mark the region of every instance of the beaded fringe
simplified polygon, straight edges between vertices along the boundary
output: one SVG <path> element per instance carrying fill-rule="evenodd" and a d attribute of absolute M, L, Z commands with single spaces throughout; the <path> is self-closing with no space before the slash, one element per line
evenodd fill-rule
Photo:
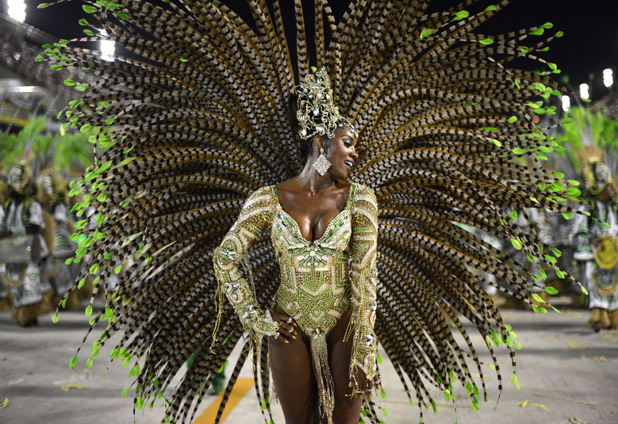
<path fill-rule="evenodd" d="M 332 415 L 333 415 L 335 399 L 334 396 L 334 380 L 331 373 L 328 361 L 328 351 L 325 334 L 320 334 L 311 338 L 311 349 L 315 376 L 317 381 L 319 394 L 321 415 L 326 416 L 328 420 L 328 424 L 333 424 Z"/>

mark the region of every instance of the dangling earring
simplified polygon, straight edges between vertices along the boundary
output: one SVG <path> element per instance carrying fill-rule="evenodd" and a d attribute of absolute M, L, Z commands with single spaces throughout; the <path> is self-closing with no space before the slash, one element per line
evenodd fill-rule
<path fill-rule="evenodd" d="M 312 165 L 315 170 L 323 177 L 331 166 L 332 165 L 330 161 L 325 157 L 324 152 L 324 148 L 320 148 L 320 154 L 318 158 L 314 164 Z"/>

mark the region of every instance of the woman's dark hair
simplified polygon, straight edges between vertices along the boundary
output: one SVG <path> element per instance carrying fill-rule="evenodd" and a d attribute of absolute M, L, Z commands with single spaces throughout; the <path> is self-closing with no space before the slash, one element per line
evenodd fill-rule
<path fill-rule="evenodd" d="M 300 150 L 300 158 L 304 160 L 310 156 L 313 146 L 313 140 L 315 136 L 310 137 L 301 141 Z M 322 136 L 324 143 L 324 147 L 326 152 L 328 151 L 332 142 L 332 139 L 327 138 L 324 136 Z"/>

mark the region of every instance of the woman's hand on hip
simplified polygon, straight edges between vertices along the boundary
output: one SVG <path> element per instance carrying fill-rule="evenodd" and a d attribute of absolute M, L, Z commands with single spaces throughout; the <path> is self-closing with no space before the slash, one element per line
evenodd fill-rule
<path fill-rule="evenodd" d="M 272 337 L 275 339 L 287 343 L 298 338 L 298 325 L 294 321 L 292 317 L 286 314 L 277 313 L 273 311 L 271 314 L 272 317 L 279 325 L 278 335 Z"/>

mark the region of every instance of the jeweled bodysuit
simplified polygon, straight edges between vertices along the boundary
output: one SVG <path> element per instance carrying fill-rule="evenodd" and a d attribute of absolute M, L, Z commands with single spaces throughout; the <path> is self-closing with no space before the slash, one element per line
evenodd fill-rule
<path fill-rule="evenodd" d="M 277 304 L 296 321 L 302 331 L 310 338 L 314 369 L 319 386 L 321 407 L 330 418 L 334 404 L 334 387 L 328 363 L 326 336 L 350 306 L 354 308 L 348 329 L 354 331 L 350 375 L 355 384 L 356 370 L 361 369 L 369 380 L 376 379 L 376 341 L 373 329 L 376 309 L 376 279 L 377 207 L 374 193 L 365 186 L 352 184 L 345 208 L 330 221 L 322 237 L 312 242 L 304 239 L 295 220 L 281 208 L 275 186 L 259 188 L 246 202 L 237 221 L 225 237 L 214 258 L 215 268 L 221 287 L 236 310 L 244 326 L 256 336 L 276 334 L 279 325 L 272 320 L 269 311 L 260 311 L 256 304 L 251 287 L 239 272 L 240 263 L 254 239 L 264 230 L 269 230 L 278 257 L 281 270 L 281 284 L 277 292 Z"/>

